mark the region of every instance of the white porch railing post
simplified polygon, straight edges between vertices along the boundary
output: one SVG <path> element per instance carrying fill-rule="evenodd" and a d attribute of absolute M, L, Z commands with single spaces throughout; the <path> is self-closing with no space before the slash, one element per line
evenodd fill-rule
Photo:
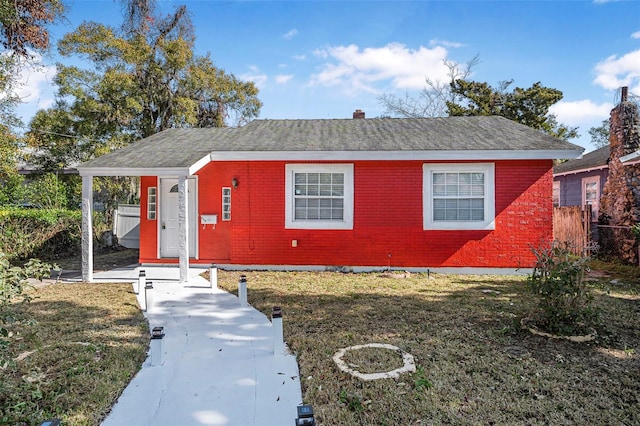
<path fill-rule="evenodd" d="M 214 289 L 218 288 L 218 278 L 217 274 L 218 270 L 216 266 L 217 265 L 211 265 L 209 270 L 210 280 L 210 286 L 213 290 Z"/>
<path fill-rule="evenodd" d="M 189 255 L 189 227 L 188 220 L 189 216 L 188 207 L 188 180 L 186 176 L 180 176 L 178 179 L 178 203 L 179 239 L 179 256 L 180 282 L 184 284 L 188 283 Z"/>
<path fill-rule="evenodd" d="M 248 302 L 247 293 L 247 282 L 246 277 L 245 275 L 241 275 L 238 284 L 238 296 L 240 305 L 244 307 L 247 306 Z"/>
<path fill-rule="evenodd" d="M 93 176 L 89 175 L 83 175 L 82 178 L 82 260 L 82 279 L 86 282 L 93 282 L 93 233 L 92 222 L 93 200 Z"/>
<path fill-rule="evenodd" d="M 282 315 L 282 311 L 280 307 L 274 306 L 272 309 L 272 321 L 273 339 L 273 343 L 274 355 L 277 356 L 284 355 L 284 345 Z"/>

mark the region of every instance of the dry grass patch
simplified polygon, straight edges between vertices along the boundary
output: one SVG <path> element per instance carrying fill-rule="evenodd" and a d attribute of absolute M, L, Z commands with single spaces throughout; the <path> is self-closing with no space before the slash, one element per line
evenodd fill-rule
<path fill-rule="evenodd" d="M 640 424 L 640 326 L 638 301 L 624 298 L 625 294 L 637 293 L 638 280 L 617 287 L 613 298 L 605 289 L 607 282 L 595 282 L 596 304 L 602 311 L 602 325 L 597 342 L 582 344 L 548 339 L 532 335 L 520 327 L 520 321 L 533 307 L 523 277 L 434 275 L 412 274 L 403 278 L 386 278 L 376 274 L 353 274 L 298 272 L 247 272 L 249 302 L 269 316 L 272 306 L 282 306 L 285 339 L 298 358 L 302 380 L 304 402 L 312 404 L 320 425 L 510 424 Z M 339 349 L 369 343 L 392 344 L 415 357 L 418 371 L 395 378 L 363 382 L 339 370 L 331 358 Z M 370 372 L 398 368 L 398 357 L 373 350 L 350 354 L 349 362 Z M 219 271 L 219 286 L 236 293 L 239 273 Z"/>
<path fill-rule="evenodd" d="M 145 358 L 149 339 L 147 323 L 139 309 L 130 284 L 56 284 L 35 289 L 34 299 L 25 309 L 35 321 L 34 325 L 22 327 L 19 331 L 23 337 L 12 348 L 15 365 L 2 371 L 2 382 L 0 386 L 0 424 L 37 424 L 48 418 L 59 417 L 64 425 L 98 425 L 127 384 L 140 368 Z"/>
<path fill-rule="evenodd" d="M 398 369 L 404 366 L 402 355 L 396 351 L 372 347 L 365 347 L 354 350 L 346 351 L 342 359 L 351 369 L 366 374 L 371 374 L 390 371 Z"/>

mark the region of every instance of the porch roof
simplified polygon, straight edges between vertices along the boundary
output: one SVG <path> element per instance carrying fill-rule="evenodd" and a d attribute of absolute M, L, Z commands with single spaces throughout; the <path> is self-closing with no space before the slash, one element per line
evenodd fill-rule
<path fill-rule="evenodd" d="M 82 164 L 77 168 L 82 175 L 191 175 L 211 160 L 351 160 L 366 159 L 376 160 L 397 159 L 429 160 L 530 159 L 576 158 L 581 154 L 583 148 L 499 116 L 407 119 L 323 119 L 301 120 L 256 120 L 240 128 L 194 128 L 165 130 L 126 147 Z"/>

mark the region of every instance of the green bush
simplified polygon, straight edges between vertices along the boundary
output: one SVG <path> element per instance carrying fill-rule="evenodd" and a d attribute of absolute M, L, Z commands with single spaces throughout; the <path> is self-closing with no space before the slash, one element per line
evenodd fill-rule
<path fill-rule="evenodd" d="M 540 326 L 549 332 L 561 335 L 567 335 L 586 331 L 595 317 L 595 311 L 591 308 L 592 297 L 589 293 L 585 279 L 585 274 L 588 270 L 588 263 L 591 259 L 587 250 L 581 255 L 575 255 L 570 248 L 565 245 L 554 243 L 548 247 L 538 248 L 532 250 L 536 258 L 536 264 L 532 273 L 527 280 L 529 288 L 538 301 L 538 307 L 542 315 L 538 320 L 536 325 Z"/>
<path fill-rule="evenodd" d="M 12 262 L 23 260 L 34 257 L 53 259 L 80 252 L 81 230 L 81 212 L 61 209 L 30 209 L 8 208 L 0 211 L 0 252 L 4 252 L 8 260 Z"/>
<path fill-rule="evenodd" d="M 17 174 L 7 177 L 3 180 L 3 184 L 0 188 L 0 206 L 17 206 L 26 204 L 39 206 L 46 209 L 75 209 L 80 205 L 81 199 L 81 180 L 79 176 L 75 175 L 60 175 L 53 173 L 45 173 L 43 174 L 33 174 L 26 177 Z"/>
<path fill-rule="evenodd" d="M 30 302 L 31 298 L 25 291 L 30 277 L 41 279 L 50 275 L 51 265 L 46 264 L 36 259 L 31 259 L 22 267 L 12 266 L 6 257 L 4 253 L 0 252 L 0 368 L 4 369 L 12 363 L 12 358 L 8 355 L 11 345 L 15 340 L 20 338 L 19 333 L 15 330 L 15 326 L 29 321 L 21 312 L 20 305 Z"/>

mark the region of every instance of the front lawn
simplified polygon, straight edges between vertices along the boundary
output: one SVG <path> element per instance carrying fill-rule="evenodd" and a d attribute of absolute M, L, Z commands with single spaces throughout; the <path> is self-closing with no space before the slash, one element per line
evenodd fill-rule
<path fill-rule="evenodd" d="M 304 402 L 312 404 L 320 425 L 501 424 L 640 424 L 640 298 L 636 268 L 633 279 L 611 283 L 611 277 L 601 276 L 593 285 L 596 306 L 602 310 L 602 322 L 596 342 L 576 343 L 535 336 L 520 327 L 520 319 L 529 312 L 533 302 L 526 291 L 525 277 L 436 275 L 418 274 L 383 277 L 379 274 L 352 274 L 297 272 L 247 272 L 249 302 L 269 316 L 274 305 L 282 307 L 285 338 L 299 362 Z M 393 344 L 416 358 L 417 373 L 401 375 L 398 379 L 363 381 L 340 371 L 331 357 L 342 348 L 368 343 Z M 384 349 L 369 349 L 350 353 L 345 359 L 354 370 L 369 373 L 392 370 L 402 366 L 400 354 Z M 238 273 L 220 271 L 218 284 L 230 292 L 237 292 Z"/>
<path fill-rule="evenodd" d="M 60 417 L 63 425 L 98 425 L 122 391 L 140 368 L 145 358 L 149 340 L 148 327 L 129 284 L 58 284 L 41 287 L 30 291 L 34 299 L 23 309 L 32 321 L 11 327 L 12 331 L 19 334 L 14 338 L 9 355 L 14 364 L 0 371 L 0 425 L 37 425 L 48 419 Z"/>
<path fill-rule="evenodd" d="M 399 275 L 294 272 L 247 272 L 249 302 L 269 316 L 274 305 L 282 307 L 285 339 L 298 358 L 304 402 L 312 404 L 320 425 L 503 424 L 598 424 L 623 425 L 640 424 L 640 276 L 638 268 L 628 268 L 612 277 L 600 273 L 590 286 L 602 319 L 595 342 L 575 343 L 536 336 L 521 328 L 520 321 L 533 307 L 523 277 L 432 275 L 423 274 Z M 26 329 L 12 350 L 16 365 L 0 372 L 0 424 L 34 424 L 49 417 L 62 417 L 64 425 L 97 425 L 143 362 L 149 339 L 147 326 L 128 284 L 56 284 L 39 288 L 27 309 L 38 323 Z M 339 370 L 332 358 L 338 350 L 358 344 L 380 343 L 393 345 L 414 356 L 417 371 L 394 378 L 363 382 Z M 348 352 L 343 359 L 355 370 L 368 374 L 396 369 L 404 364 L 399 354 L 388 349 L 371 348 Z M 220 286 L 235 294 L 240 272 L 218 272 Z"/>

